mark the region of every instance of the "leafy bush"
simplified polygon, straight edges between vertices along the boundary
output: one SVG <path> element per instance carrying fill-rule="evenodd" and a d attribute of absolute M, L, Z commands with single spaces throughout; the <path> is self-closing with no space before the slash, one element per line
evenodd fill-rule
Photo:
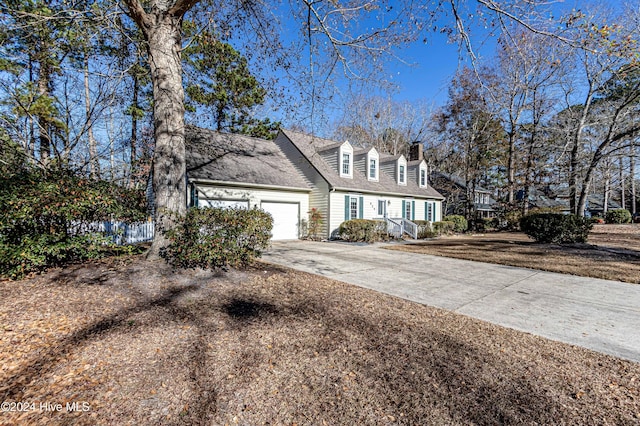
<path fill-rule="evenodd" d="M 198 267 L 216 270 L 225 270 L 231 267 L 246 266 L 255 258 L 260 256 L 262 251 L 269 245 L 273 223 L 271 215 L 259 209 L 248 209 L 191 208 L 173 229 L 166 231 L 166 235 L 169 242 L 167 246 L 162 249 L 160 254 L 173 266 L 183 268 L 194 268 Z"/>
<path fill-rule="evenodd" d="M 118 187 L 108 182 L 89 180 L 66 170 L 34 171 L 23 169 L 11 175 L 0 178 L 0 275 L 18 279 L 31 272 L 41 271 L 51 267 L 126 252 L 132 252 L 131 248 L 118 247 L 106 238 L 94 233 L 84 225 L 105 220 L 116 219 L 137 221 L 144 219 L 146 212 L 144 193 Z"/>
<path fill-rule="evenodd" d="M 436 236 L 452 234 L 454 231 L 456 226 L 455 222 L 447 221 L 442 221 L 438 222 L 433 222 L 432 227 L 433 225 L 433 232 L 434 232 Z"/>
<path fill-rule="evenodd" d="M 593 225 L 590 220 L 576 215 L 567 215 L 555 213 L 535 213 L 522 217 L 520 225 L 523 232 L 536 241 L 542 243 L 555 243 L 559 244 L 570 243 L 583 243 L 587 241 L 589 231 L 592 229 Z"/>
<path fill-rule="evenodd" d="M 360 219 L 354 219 L 343 222 L 340 226 L 338 232 L 341 239 L 351 242 L 364 242 L 371 243 L 388 239 L 386 224 L 384 221 Z"/>
<path fill-rule="evenodd" d="M 443 221 L 449 222 L 453 222 L 454 224 L 454 232 L 458 232 L 459 233 L 465 232 L 468 228 L 468 223 L 465 217 L 460 215 L 451 215 L 444 217 Z"/>
<path fill-rule="evenodd" d="M 611 210 L 607 212 L 606 217 L 606 223 L 613 224 L 623 224 L 630 223 L 632 219 L 631 213 L 625 209 L 614 209 L 616 210 Z"/>
<path fill-rule="evenodd" d="M 522 218 L 522 212 L 519 210 L 508 211 L 504 212 L 502 224 L 502 229 L 509 231 L 520 231 L 520 222 Z"/>
<path fill-rule="evenodd" d="M 498 218 L 479 218 L 475 220 L 475 230 L 479 232 L 495 231 L 499 228 L 500 222 Z"/>
<path fill-rule="evenodd" d="M 418 229 L 418 236 L 417 234 L 418 239 L 431 238 L 435 237 L 436 236 L 432 229 L 430 221 L 422 220 L 414 220 L 413 222 L 417 225 Z"/>

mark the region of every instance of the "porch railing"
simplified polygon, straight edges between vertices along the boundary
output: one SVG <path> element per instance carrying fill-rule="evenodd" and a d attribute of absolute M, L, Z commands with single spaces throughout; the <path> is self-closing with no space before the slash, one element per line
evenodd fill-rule
<path fill-rule="evenodd" d="M 408 234 L 410 236 L 414 239 L 417 239 L 418 233 L 418 225 L 409 220 L 402 218 L 385 218 L 387 225 L 387 232 L 396 238 L 401 238 L 404 233 Z"/>

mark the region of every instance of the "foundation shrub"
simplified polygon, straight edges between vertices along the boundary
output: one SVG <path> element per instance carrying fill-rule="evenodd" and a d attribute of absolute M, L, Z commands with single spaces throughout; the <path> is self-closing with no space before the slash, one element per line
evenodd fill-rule
<path fill-rule="evenodd" d="M 386 223 L 382 221 L 362 219 L 353 219 L 341 223 L 338 233 L 340 238 L 346 241 L 353 242 L 364 242 L 371 243 L 379 241 L 384 241 L 388 239 L 388 235 L 386 229 Z"/>
<path fill-rule="evenodd" d="M 187 212 L 186 216 L 179 221 L 177 226 L 165 233 L 169 241 L 168 245 L 161 250 L 161 255 L 171 265 L 182 268 L 202 268 L 216 270 L 225 270 L 231 267 L 239 267 L 248 265 L 251 261 L 260 256 L 263 250 L 267 248 L 269 244 L 273 222 L 271 215 L 261 209 L 251 209 L 231 208 L 227 209 L 213 208 L 192 208 Z"/>

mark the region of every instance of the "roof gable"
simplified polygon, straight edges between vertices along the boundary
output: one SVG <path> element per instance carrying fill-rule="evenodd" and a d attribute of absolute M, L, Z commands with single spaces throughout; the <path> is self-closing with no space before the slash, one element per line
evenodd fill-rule
<path fill-rule="evenodd" d="M 187 177 L 192 180 L 207 180 L 295 188 L 308 190 L 312 188 L 291 162 L 274 142 L 262 139 L 236 134 L 225 134 L 192 126 L 186 126 L 186 155 Z"/>
<path fill-rule="evenodd" d="M 406 196 L 414 196 L 439 199 L 444 199 L 436 190 L 430 187 L 420 188 L 416 182 L 407 182 L 407 185 L 398 185 L 394 177 L 386 173 L 380 167 L 378 180 L 368 180 L 366 173 L 354 172 L 352 178 L 341 178 L 338 169 L 330 166 L 320 153 L 327 150 L 343 145 L 330 140 L 299 132 L 283 129 L 279 131 L 301 152 L 332 188 L 354 191 L 371 192 L 385 194 L 394 194 Z M 379 162 L 397 161 L 401 157 L 406 161 L 403 155 L 393 156 L 379 154 Z M 362 155 L 364 151 L 358 151 L 357 155 Z"/>

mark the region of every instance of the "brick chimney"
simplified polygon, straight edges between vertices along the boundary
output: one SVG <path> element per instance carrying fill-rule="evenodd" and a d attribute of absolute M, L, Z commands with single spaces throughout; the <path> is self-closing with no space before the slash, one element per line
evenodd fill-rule
<path fill-rule="evenodd" d="M 414 161 L 418 160 L 420 161 L 424 159 L 423 146 L 421 141 L 414 141 L 409 148 L 409 161 Z"/>

